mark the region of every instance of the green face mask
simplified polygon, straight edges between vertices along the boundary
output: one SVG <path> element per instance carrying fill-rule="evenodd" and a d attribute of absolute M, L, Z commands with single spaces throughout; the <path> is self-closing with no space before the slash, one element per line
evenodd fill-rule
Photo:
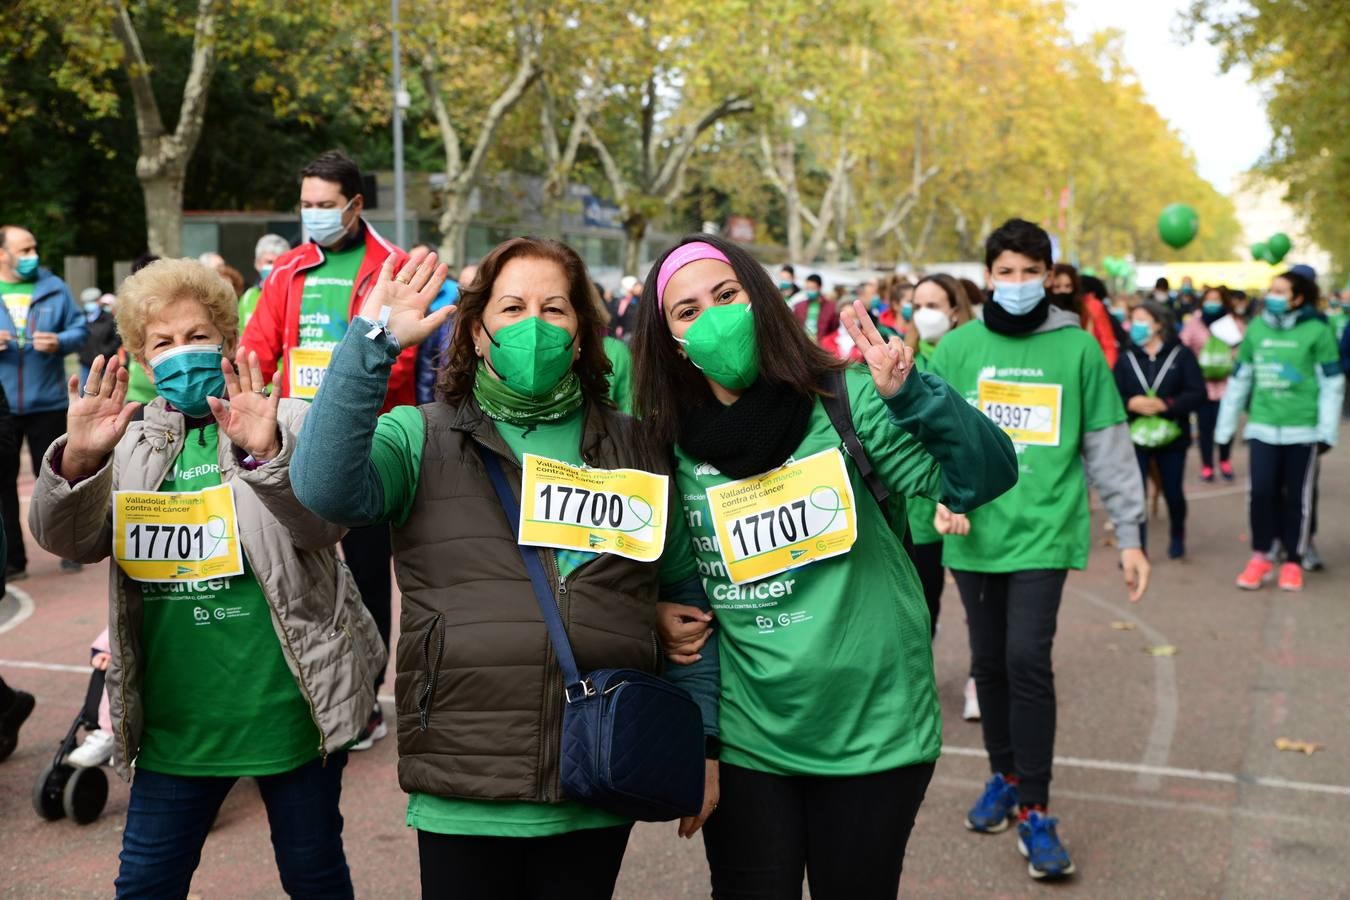
<path fill-rule="evenodd" d="M 487 333 L 493 347 L 488 355 L 487 364 L 503 383 L 518 393 L 534 398 L 541 397 L 553 389 L 571 367 L 573 337 L 564 329 L 534 316 L 499 330 L 495 335 Z"/>
<path fill-rule="evenodd" d="M 677 342 L 683 345 L 692 363 L 719 385 L 734 390 L 745 389 L 755 382 L 759 375 L 759 358 L 754 329 L 754 320 L 749 304 L 728 304 L 711 307 L 703 311 L 688 330 L 684 339 L 676 338 Z"/>

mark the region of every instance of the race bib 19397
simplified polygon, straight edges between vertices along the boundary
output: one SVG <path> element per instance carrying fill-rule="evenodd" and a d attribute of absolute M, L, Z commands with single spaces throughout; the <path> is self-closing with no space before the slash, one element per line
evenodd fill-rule
<path fill-rule="evenodd" d="M 834 448 L 793 462 L 765 474 L 709 488 L 707 494 L 720 552 L 730 580 L 738 585 L 757 581 L 791 569 L 848 552 L 857 539 L 857 525 L 853 491 L 841 451 Z"/>
<path fill-rule="evenodd" d="M 523 454 L 522 503 L 518 541 L 523 545 L 614 554 L 646 563 L 658 560 L 664 549 L 668 508 L 668 476 L 631 469 L 601 469 L 583 468 L 533 454 Z"/>
<path fill-rule="evenodd" d="M 233 495 L 228 485 L 220 485 L 193 492 L 172 493 L 160 492 L 115 491 L 113 496 L 114 512 L 113 556 L 129 578 L 146 582 L 193 581 L 241 575 L 243 570 Z"/>
<path fill-rule="evenodd" d="M 325 348 L 309 348 L 291 347 L 287 355 L 287 376 L 289 383 L 288 396 L 313 401 L 331 361 L 333 349 Z"/>
<path fill-rule="evenodd" d="M 1060 442 L 1062 399 L 1062 386 L 1057 384 L 1023 383 L 985 379 L 978 382 L 978 405 L 980 410 L 1015 442 L 1030 445 L 1058 446 Z"/>

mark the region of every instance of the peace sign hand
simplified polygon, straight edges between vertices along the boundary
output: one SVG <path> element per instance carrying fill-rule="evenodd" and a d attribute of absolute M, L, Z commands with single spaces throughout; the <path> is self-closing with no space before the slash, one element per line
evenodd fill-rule
<path fill-rule="evenodd" d="M 69 481 L 91 476 L 100 469 L 106 456 L 113 450 L 124 435 L 140 403 L 126 403 L 129 375 L 116 356 L 106 359 L 100 354 L 94 359 L 86 385 L 80 388 L 78 375 L 72 375 L 68 383 L 67 444 L 62 454 L 60 474 Z"/>
<path fill-rule="evenodd" d="M 222 358 L 221 365 L 226 385 L 228 401 L 208 396 L 207 402 L 221 432 L 225 434 L 235 446 L 242 449 L 258 461 L 270 461 L 281 452 L 280 436 L 277 425 L 277 415 L 280 398 L 280 370 L 273 378 L 271 396 L 264 393 L 265 383 L 262 374 L 258 354 L 240 349 L 234 365 L 226 358 Z"/>
<path fill-rule="evenodd" d="M 898 394 L 913 368 L 915 352 L 898 338 L 893 336 L 887 341 L 882 337 L 867 312 L 865 305 L 856 299 L 851 306 L 845 307 L 841 313 L 841 321 L 868 365 L 879 395 L 886 400 Z"/>
<path fill-rule="evenodd" d="M 437 264 L 437 254 L 430 252 L 412 255 L 395 276 L 393 254 L 386 258 L 373 288 L 363 304 L 360 315 L 372 321 L 379 321 L 382 309 L 387 306 L 390 311 L 386 327 L 403 349 L 419 344 L 434 332 L 457 308 L 452 304 L 428 315 L 427 311 L 448 276 L 448 266 Z"/>

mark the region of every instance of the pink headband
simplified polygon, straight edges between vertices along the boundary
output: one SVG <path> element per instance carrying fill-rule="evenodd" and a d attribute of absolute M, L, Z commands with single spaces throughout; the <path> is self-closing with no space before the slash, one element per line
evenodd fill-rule
<path fill-rule="evenodd" d="M 680 246 L 667 256 L 658 273 L 657 286 L 657 297 L 658 305 L 662 304 L 666 287 L 669 281 L 680 269 L 693 262 L 709 259 L 719 260 L 731 266 L 730 260 L 724 253 L 710 244 L 698 240 Z"/>

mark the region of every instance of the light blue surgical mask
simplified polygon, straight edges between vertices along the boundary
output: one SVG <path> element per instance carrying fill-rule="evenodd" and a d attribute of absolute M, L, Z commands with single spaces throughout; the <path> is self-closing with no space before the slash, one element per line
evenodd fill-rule
<path fill-rule="evenodd" d="M 1124 323 L 1127 311 L 1123 308 L 1112 307 L 1110 310 L 1111 315 L 1119 322 Z"/>
<path fill-rule="evenodd" d="M 1218 301 L 1207 301 L 1203 303 L 1203 311 L 1208 314 L 1213 315 L 1219 314 L 1223 309 L 1222 303 Z"/>
<path fill-rule="evenodd" d="M 98 301 L 90 301 L 83 304 L 83 308 L 86 314 L 91 321 L 97 318 L 101 310 L 101 307 Z"/>
<path fill-rule="evenodd" d="M 343 207 L 339 209 L 301 208 L 300 216 L 306 232 L 313 241 L 323 247 L 334 243 L 341 238 L 346 231 L 341 218 L 351 206 L 354 198 Z"/>
<path fill-rule="evenodd" d="M 820 295 L 818 291 L 809 290 L 805 292 L 808 300 L 818 300 Z"/>
<path fill-rule="evenodd" d="M 907 322 L 911 321 L 913 316 L 913 306 L 911 302 L 902 303 L 900 312 L 903 320 Z"/>
<path fill-rule="evenodd" d="M 1264 299 L 1264 310 L 1277 317 L 1283 316 L 1289 309 L 1289 298 L 1271 295 L 1267 295 Z"/>
<path fill-rule="evenodd" d="M 16 272 L 20 279 L 27 281 L 35 278 L 39 267 L 39 257 L 35 255 L 17 258 L 15 266 Z"/>
<path fill-rule="evenodd" d="M 158 394 L 176 409 L 191 417 L 202 418 L 210 413 L 207 397 L 225 398 L 226 394 L 225 380 L 221 367 L 221 345 L 183 345 L 164 352 L 149 361 L 154 377 L 154 386 Z"/>
<path fill-rule="evenodd" d="M 259 286 L 266 280 L 273 268 L 270 264 L 262 268 L 259 273 Z"/>
<path fill-rule="evenodd" d="M 1152 335 L 1152 330 L 1148 323 L 1137 321 L 1132 321 L 1130 327 L 1130 336 L 1133 343 L 1141 347 L 1148 342 Z"/>
<path fill-rule="evenodd" d="M 1045 289 L 1043 281 L 1038 278 L 1022 282 L 1005 282 L 995 281 L 992 299 L 1011 315 L 1025 315 L 1035 308 L 1045 297 Z"/>

